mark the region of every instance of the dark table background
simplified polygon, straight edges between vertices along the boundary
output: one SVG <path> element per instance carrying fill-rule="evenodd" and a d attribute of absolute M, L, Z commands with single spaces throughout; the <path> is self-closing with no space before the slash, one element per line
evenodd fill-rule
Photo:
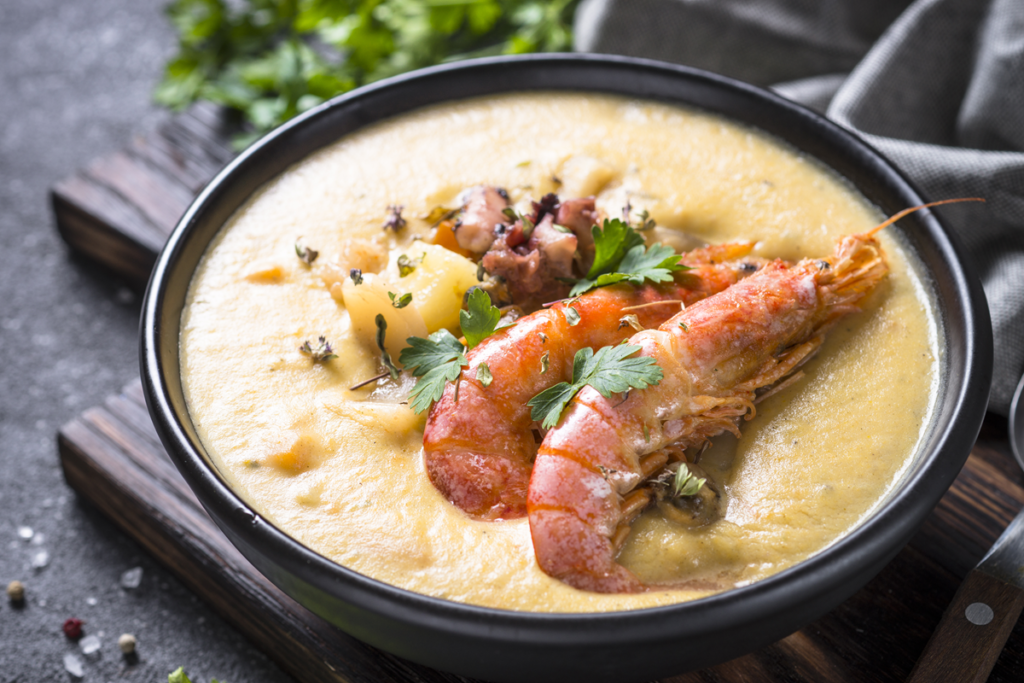
<path fill-rule="evenodd" d="M 97 404 L 138 375 L 137 331 L 141 294 L 110 273 L 69 252 L 57 235 L 47 193 L 52 185 L 96 157 L 123 147 L 133 134 L 146 132 L 169 115 L 150 100 L 164 62 L 174 49 L 174 34 L 162 10 L 167 0 L 0 0 L 0 473 L 0 585 L 16 579 L 25 583 L 27 602 L 18 610 L 0 595 L 0 682 L 74 681 L 64 670 L 63 655 L 74 652 L 83 663 L 85 681 L 163 681 L 176 668 L 183 665 L 195 683 L 291 680 L 90 506 L 80 501 L 64 481 L 57 457 L 56 429 L 82 410 Z M 84 633 L 100 636 L 101 650 L 89 658 L 61 632 L 67 617 L 84 619 Z M 138 638 L 138 661 L 129 664 L 115 643 L 122 632 Z M 132 591 L 120 587 L 120 574 L 136 566 L 144 569 L 140 586 Z M 32 557 L 44 549 L 50 558 L 44 568 L 32 568 Z M 24 526 L 33 530 L 32 540 L 22 539 L 17 531 Z"/>

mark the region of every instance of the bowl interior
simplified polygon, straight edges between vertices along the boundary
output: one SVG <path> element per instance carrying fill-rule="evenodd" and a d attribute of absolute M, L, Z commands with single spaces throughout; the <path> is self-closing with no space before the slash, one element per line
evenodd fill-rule
<path fill-rule="evenodd" d="M 825 612 L 856 591 L 900 549 L 955 478 L 974 441 L 984 413 L 991 370 L 991 332 L 978 280 L 964 270 L 955 245 L 930 211 L 921 211 L 900 221 L 901 238 L 925 266 L 938 306 L 945 351 L 940 368 L 940 398 L 922 447 L 899 487 L 864 524 L 817 556 L 758 583 L 690 603 L 623 613 L 575 615 L 521 613 L 475 607 L 421 596 L 374 581 L 323 558 L 259 518 L 218 476 L 191 425 L 181 383 L 177 349 L 181 315 L 191 277 L 209 242 L 231 215 L 262 185 L 318 149 L 366 125 L 428 105 L 510 91 L 569 90 L 614 94 L 671 103 L 712 112 L 761 130 L 833 169 L 886 215 L 925 202 L 893 167 L 853 135 L 810 111 L 763 90 L 695 70 L 634 59 L 571 55 L 489 59 L 430 69 L 369 86 L 321 105 L 264 138 L 224 169 L 199 196 L 175 230 L 156 265 L 144 306 L 142 330 L 142 375 L 155 425 L 175 462 L 212 516 L 257 567 L 300 602 L 364 640 L 433 666 L 493 679 L 554 678 L 586 670 L 601 680 L 641 680 L 719 661 L 775 640 Z M 679 642 L 692 644 L 680 653 Z"/>

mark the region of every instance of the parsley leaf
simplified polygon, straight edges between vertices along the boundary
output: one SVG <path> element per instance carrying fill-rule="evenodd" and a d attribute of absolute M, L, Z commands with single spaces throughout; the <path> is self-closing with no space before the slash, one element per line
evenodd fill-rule
<path fill-rule="evenodd" d="M 695 477 L 690 471 L 685 463 L 681 462 L 673 480 L 672 489 L 672 495 L 677 498 L 696 495 L 706 482 L 706 479 Z"/>
<path fill-rule="evenodd" d="M 592 348 L 583 348 L 576 353 L 573 364 L 573 381 L 559 383 L 539 393 L 528 402 L 532 409 L 531 418 L 540 423 L 545 430 L 556 425 L 565 407 L 578 391 L 588 384 L 605 397 L 633 388 L 642 389 L 658 384 L 663 378 L 664 374 L 653 358 L 643 356 L 631 358 L 642 347 L 626 344 L 603 347 L 595 354 Z"/>
<path fill-rule="evenodd" d="M 422 377 L 431 369 L 439 365 L 458 360 L 460 366 L 468 364 L 464 356 L 465 348 L 446 328 L 430 334 L 428 338 L 410 337 L 406 340 L 409 345 L 401 351 L 399 360 L 405 368 L 410 370 L 415 377 Z"/>
<path fill-rule="evenodd" d="M 638 286 L 646 279 L 655 282 L 666 282 L 672 279 L 671 272 L 689 268 L 678 263 L 681 257 L 669 247 L 656 244 L 645 250 L 643 239 L 637 231 L 625 222 L 617 219 L 605 219 L 603 230 L 596 225 L 592 228 L 595 244 L 595 260 L 586 277 L 577 281 L 569 296 L 577 296 L 593 288 L 626 281 Z"/>
<path fill-rule="evenodd" d="M 410 393 L 411 406 L 417 414 L 427 409 L 443 395 L 445 383 L 458 380 L 463 367 L 469 366 L 465 353 L 494 332 L 500 316 L 500 311 L 490 303 L 490 297 L 482 289 L 475 289 L 470 292 L 467 303 L 468 311 L 460 311 L 461 327 L 469 346 L 464 345 L 445 329 L 432 333 L 428 338 L 410 337 L 406 340 L 409 346 L 401 351 L 399 361 L 419 379 Z M 485 388 L 494 380 L 486 364 L 481 364 L 477 371 L 477 378 Z"/>
<path fill-rule="evenodd" d="M 491 304 L 491 300 L 488 294 L 479 287 L 470 291 L 467 302 L 467 310 L 460 311 L 460 321 L 463 334 L 466 339 L 468 349 L 472 349 L 484 339 L 493 334 L 501 315 L 499 309 Z"/>
<path fill-rule="evenodd" d="M 468 364 L 465 354 L 466 348 L 447 330 L 443 329 L 431 334 L 428 338 L 410 337 L 405 341 L 410 345 L 400 352 L 400 363 L 419 379 L 410 393 L 410 405 L 416 413 L 426 410 L 443 395 L 445 384 L 456 380 L 461 373 L 462 367 Z"/>
<path fill-rule="evenodd" d="M 632 248 L 643 245 L 643 237 L 626 223 L 618 219 L 605 219 L 603 230 L 596 225 L 591 228 L 595 245 L 595 256 L 594 261 L 587 275 L 587 279 L 593 279 L 603 273 L 613 272 Z"/>

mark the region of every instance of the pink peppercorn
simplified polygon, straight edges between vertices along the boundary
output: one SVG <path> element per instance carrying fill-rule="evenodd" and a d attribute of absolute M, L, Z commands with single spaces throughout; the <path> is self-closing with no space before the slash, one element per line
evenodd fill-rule
<path fill-rule="evenodd" d="M 63 631 L 66 637 L 73 640 L 79 639 L 82 635 L 82 627 L 83 623 L 82 620 L 75 618 L 68 618 L 63 625 Z"/>

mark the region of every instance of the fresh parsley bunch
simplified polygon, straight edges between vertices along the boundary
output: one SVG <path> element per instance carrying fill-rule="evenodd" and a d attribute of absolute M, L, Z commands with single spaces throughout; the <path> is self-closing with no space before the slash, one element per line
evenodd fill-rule
<path fill-rule="evenodd" d="M 164 77 L 155 94 L 157 101 L 178 110 L 201 98 L 240 111 L 251 129 L 235 141 L 242 148 L 265 132 L 325 100 L 363 84 L 425 66 L 477 56 L 568 50 L 571 46 L 571 22 L 578 0 L 533 1 L 505 0 L 174 0 L 166 10 L 179 35 L 179 51 L 166 65 Z"/>

